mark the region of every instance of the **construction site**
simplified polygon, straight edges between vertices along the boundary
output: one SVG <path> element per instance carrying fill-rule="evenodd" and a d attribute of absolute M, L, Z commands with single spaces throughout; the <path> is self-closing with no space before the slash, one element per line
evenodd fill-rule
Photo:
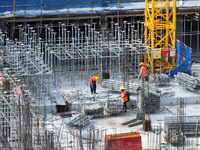
<path fill-rule="evenodd" d="M 200 150 L 200 145 L 200 24 L 200 0 L 194 0 L 71 0 L 0 0 L 0 150 Z"/>

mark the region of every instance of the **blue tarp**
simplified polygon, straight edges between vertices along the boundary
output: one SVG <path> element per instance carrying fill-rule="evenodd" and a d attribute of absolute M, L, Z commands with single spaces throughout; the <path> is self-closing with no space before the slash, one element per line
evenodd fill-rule
<path fill-rule="evenodd" d="M 177 67 L 170 71 L 170 78 L 174 78 L 174 75 L 178 73 L 179 72 L 181 72 L 191 75 L 191 67 L 192 63 L 191 58 L 191 48 L 182 43 L 178 40 L 177 39 L 176 46 L 176 65 Z M 168 74 L 169 74 L 169 72 L 165 73 Z"/>
<path fill-rule="evenodd" d="M 41 0 L 15 0 L 15 12 L 20 11 L 22 11 L 22 13 L 26 13 L 26 11 L 33 10 L 33 11 L 40 10 L 42 7 L 42 10 L 56 10 L 67 9 L 69 2 L 69 8 L 77 8 L 98 7 L 102 7 L 102 0 L 92 0 L 94 1 L 88 0 Z M 7 11 L 11 11 L 9 12 L 13 13 L 14 5 L 13 0 L 0 0 L 0 13 L 6 12 Z"/>
<path fill-rule="evenodd" d="M 70 14 L 87 14 L 92 12 L 94 14 L 100 14 L 104 12 L 116 12 L 120 7 L 120 11 L 125 11 L 141 9 L 144 10 L 145 8 L 145 0 L 95 0 L 0 0 L 0 18 L 8 17 L 12 17 L 12 15 L 29 17 L 33 16 L 48 15 L 67 14 L 67 12 Z M 177 0 L 177 8 L 180 7 L 195 7 L 200 6 L 199 0 L 187 0 L 181 1 Z M 13 2 L 14 2 L 15 1 L 15 6 Z M 118 7 L 118 3 L 119 1 L 119 5 Z M 15 7 L 15 12 L 14 10 Z"/>
<path fill-rule="evenodd" d="M 52 12 L 48 14 L 51 14 L 53 11 L 55 15 L 56 10 L 58 14 L 62 13 L 67 12 L 68 6 L 71 10 L 73 8 L 77 8 L 77 9 L 81 8 L 83 9 L 84 8 L 88 10 L 88 12 L 91 12 L 91 8 L 98 8 L 96 7 L 102 8 L 100 12 L 99 11 L 95 12 L 95 11 L 92 13 L 102 13 L 103 9 L 107 7 L 109 8 L 112 7 L 118 7 L 118 0 L 71 0 L 24 0 L 15 0 L 15 15 L 22 16 L 28 16 L 26 15 L 33 16 L 37 16 L 38 14 L 40 15 L 41 10 L 43 11 L 43 15 L 48 15 L 47 11 L 48 12 Z M 14 0 L 0 0 L 0 14 L 5 12 L 8 11 L 12 13 L 13 15 L 14 11 Z M 132 2 L 141 2 L 141 0 L 120 0 L 120 6 L 123 4 L 128 4 Z M 143 0 L 142 0 L 143 2 L 145 1 Z"/>

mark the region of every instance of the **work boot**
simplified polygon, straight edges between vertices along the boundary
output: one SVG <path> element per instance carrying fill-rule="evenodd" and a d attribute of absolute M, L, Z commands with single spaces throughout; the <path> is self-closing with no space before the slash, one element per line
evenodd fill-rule
<path fill-rule="evenodd" d="M 93 94 L 98 94 L 96 92 Z"/>

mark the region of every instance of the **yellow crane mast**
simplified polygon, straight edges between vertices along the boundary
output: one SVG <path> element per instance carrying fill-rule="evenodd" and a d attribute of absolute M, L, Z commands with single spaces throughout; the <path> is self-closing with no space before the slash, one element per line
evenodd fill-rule
<path fill-rule="evenodd" d="M 151 73 L 161 72 L 165 72 L 175 68 L 176 45 L 176 0 L 145 0 L 145 34 L 145 43 L 148 48 L 146 51 L 144 62 L 149 69 Z"/>

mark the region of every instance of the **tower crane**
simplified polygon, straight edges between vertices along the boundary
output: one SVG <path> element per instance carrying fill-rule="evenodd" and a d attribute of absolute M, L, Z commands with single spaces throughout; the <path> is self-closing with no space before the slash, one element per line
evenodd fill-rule
<path fill-rule="evenodd" d="M 176 0 L 145 0 L 145 33 L 144 31 L 145 37 L 145 44 L 147 48 L 144 58 L 145 65 L 149 68 L 150 73 L 165 72 L 166 72 L 175 68 L 176 45 Z"/>

